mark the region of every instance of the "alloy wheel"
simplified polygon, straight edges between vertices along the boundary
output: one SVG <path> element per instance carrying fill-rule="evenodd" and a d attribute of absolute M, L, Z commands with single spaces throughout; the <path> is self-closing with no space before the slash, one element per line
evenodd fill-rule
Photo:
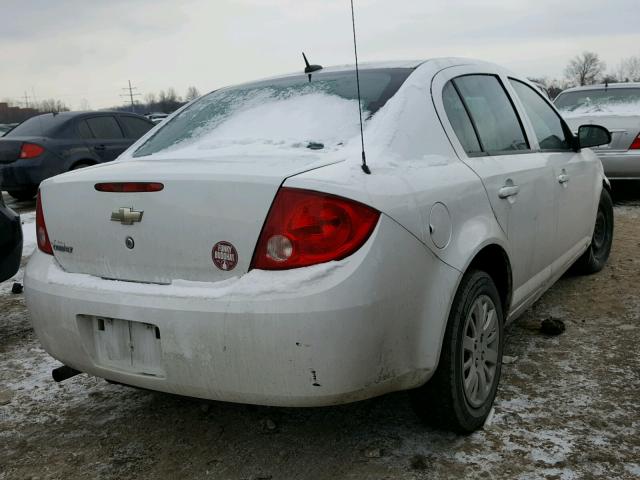
<path fill-rule="evenodd" d="M 496 307 L 491 298 L 486 295 L 481 295 L 474 302 L 467 316 L 464 328 L 462 364 L 464 390 L 467 401 L 472 407 L 477 408 L 481 407 L 490 395 L 496 376 L 500 336 Z"/>

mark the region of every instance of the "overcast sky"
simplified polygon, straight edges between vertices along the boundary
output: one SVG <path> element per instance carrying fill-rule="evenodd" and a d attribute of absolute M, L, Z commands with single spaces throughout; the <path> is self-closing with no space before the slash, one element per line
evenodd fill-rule
<path fill-rule="evenodd" d="M 349 0 L 0 0 L 0 97 L 22 102 L 25 91 L 30 97 L 59 99 L 75 110 L 86 101 L 93 109 L 121 104 L 120 96 L 129 79 L 142 95 L 173 86 L 181 96 L 191 84 L 204 93 L 221 86 L 301 69 L 301 50 L 306 51 L 312 62 L 327 65 L 354 63 Z M 417 59 L 439 56 L 464 56 L 494 61 L 525 75 L 559 77 L 569 58 L 585 50 L 596 51 L 612 71 L 623 57 L 640 54 L 640 8 L 636 0 L 355 0 L 361 61 Z"/>

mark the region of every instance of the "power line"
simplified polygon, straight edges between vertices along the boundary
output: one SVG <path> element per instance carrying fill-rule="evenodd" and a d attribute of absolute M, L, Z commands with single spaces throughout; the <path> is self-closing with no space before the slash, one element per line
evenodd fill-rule
<path fill-rule="evenodd" d="M 132 113 L 135 113 L 135 106 L 134 97 L 137 96 L 141 96 L 141 93 L 134 93 L 134 90 L 137 90 L 137 87 L 132 87 L 131 82 L 129 79 L 128 83 L 128 87 L 122 88 L 122 90 L 127 91 L 128 91 L 128 94 L 121 94 L 120 97 L 129 98 L 131 103 Z"/>

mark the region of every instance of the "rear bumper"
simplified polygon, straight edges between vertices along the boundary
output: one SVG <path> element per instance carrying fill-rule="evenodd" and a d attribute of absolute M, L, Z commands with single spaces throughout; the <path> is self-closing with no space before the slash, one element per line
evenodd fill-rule
<path fill-rule="evenodd" d="M 21 225 L 19 215 L 8 208 L 0 205 L 0 282 L 4 281 L 10 278 L 18 271 L 20 265 L 22 252 L 23 240 Z"/>
<path fill-rule="evenodd" d="M 78 370 L 129 385 L 194 397 L 243 403 L 285 406 L 317 406 L 345 403 L 424 384 L 436 368 L 445 321 L 459 272 L 445 265 L 413 237 L 385 216 L 367 244 L 348 259 L 307 269 L 278 272 L 253 271 L 237 279 L 212 284 L 176 282 L 171 285 L 131 284 L 64 272 L 53 258 L 36 250 L 25 272 L 25 292 L 33 326 L 45 349 L 62 362 Z M 99 316 L 157 325 L 161 336 L 161 358 L 155 375 L 137 373 L 131 369 L 107 367 L 101 360 L 87 316 Z"/>
<path fill-rule="evenodd" d="M 60 173 L 57 169 L 52 169 L 52 162 L 47 162 L 48 154 L 38 158 L 17 160 L 11 163 L 0 163 L 0 190 L 17 191 L 27 190 L 36 187 L 43 181 L 48 178 Z"/>
<path fill-rule="evenodd" d="M 640 151 L 636 150 L 634 151 L 604 152 L 600 151 L 596 152 L 603 165 L 605 173 L 609 179 L 615 180 L 622 179 L 640 179 Z"/>

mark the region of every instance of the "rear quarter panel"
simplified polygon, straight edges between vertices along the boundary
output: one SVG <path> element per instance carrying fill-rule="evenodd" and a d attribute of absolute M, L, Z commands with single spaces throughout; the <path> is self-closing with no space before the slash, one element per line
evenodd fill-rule
<path fill-rule="evenodd" d="M 367 160 L 373 174 L 365 175 L 358 164 L 359 151 L 354 150 L 346 161 L 293 176 L 285 181 L 285 186 L 322 191 L 353 199 L 376 208 L 402 226 L 440 260 L 458 272 L 456 281 L 449 287 L 446 300 L 447 308 L 435 312 L 426 303 L 422 312 L 422 321 L 431 325 L 431 332 L 436 338 L 424 343 L 425 349 L 436 349 L 438 358 L 452 301 L 460 281 L 476 254 L 487 245 L 497 244 L 510 254 L 505 235 L 495 219 L 482 183 L 475 173 L 459 160 L 445 133 L 432 103 L 430 88 L 432 76 L 438 71 L 427 64 L 414 73 L 400 91 L 378 114 L 395 120 L 384 125 L 392 131 L 386 130 L 378 123 L 372 123 L 365 132 L 365 138 L 370 140 Z M 431 213 L 436 205 L 444 205 L 447 214 L 434 218 Z M 387 244 L 389 255 L 401 256 L 407 253 Z M 442 229 L 450 231 L 448 241 L 442 241 Z M 425 271 L 425 276 L 436 273 Z M 424 292 L 424 298 L 428 299 L 429 293 Z"/>
<path fill-rule="evenodd" d="M 505 235 L 496 221 L 481 180 L 458 157 L 444 130 L 433 104 L 431 88 L 432 77 L 443 67 L 427 62 L 413 73 L 400 90 L 376 116 L 365 131 L 368 163 L 372 171 L 371 175 L 364 175 L 357 160 L 361 152 L 355 150 L 344 155 L 350 155 L 347 161 L 291 177 L 284 184 L 288 186 L 324 191 L 354 199 L 374 207 L 386 214 L 408 230 L 444 262 L 464 273 L 476 252 L 487 244 L 496 243 L 510 253 Z M 450 219 L 451 239 L 444 245 L 435 245 L 431 230 L 436 229 L 430 212 L 437 203 L 444 204 Z M 447 228 L 446 222 L 437 222 L 441 228 Z"/>

